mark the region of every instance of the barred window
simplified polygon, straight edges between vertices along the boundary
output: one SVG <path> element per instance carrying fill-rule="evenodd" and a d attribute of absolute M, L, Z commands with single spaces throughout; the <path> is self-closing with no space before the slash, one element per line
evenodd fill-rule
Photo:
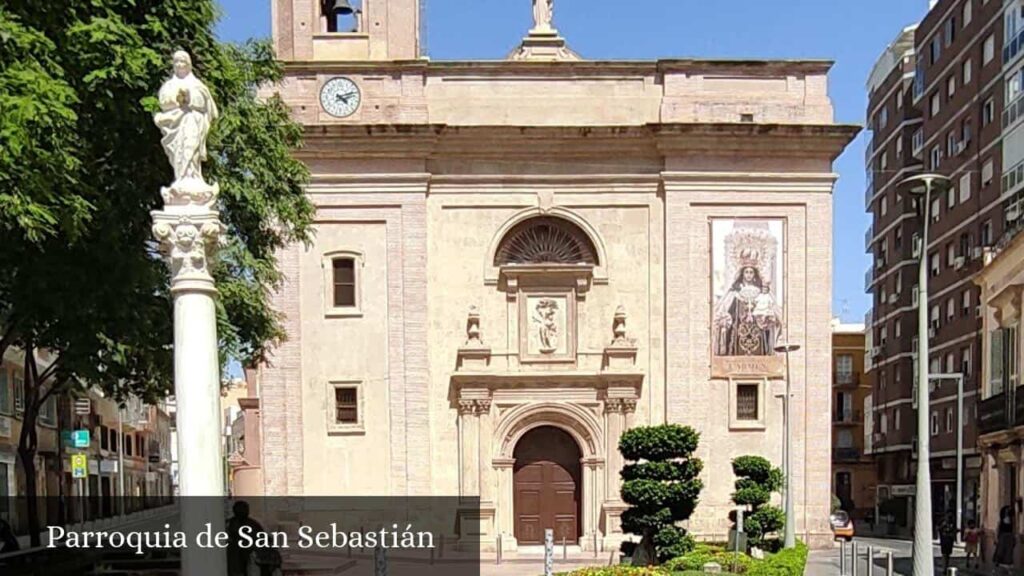
<path fill-rule="evenodd" d="M 736 407 L 737 412 L 736 416 L 737 420 L 746 421 L 757 420 L 759 416 L 759 384 L 738 384 L 736 396 L 737 400 Z"/>
<path fill-rule="evenodd" d="M 356 424 L 359 422 L 358 415 L 358 396 L 356 387 L 337 387 L 335 390 L 335 421 L 339 424 Z"/>

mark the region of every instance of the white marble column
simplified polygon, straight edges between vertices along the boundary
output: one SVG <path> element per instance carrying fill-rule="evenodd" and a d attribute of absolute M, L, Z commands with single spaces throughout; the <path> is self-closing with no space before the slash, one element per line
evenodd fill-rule
<path fill-rule="evenodd" d="M 189 54 L 179 51 L 173 55 L 173 73 L 161 88 L 158 97 L 161 109 L 153 118 L 164 135 L 162 142 L 175 175 L 175 182 L 161 190 L 164 208 L 153 212 L 153 232 L 167 258 L 171 275 L 171 292 L 174 303 L 174 369 L 179 467 L 181 527 L 192 541 L 208 525 L 214 534 L 223 531 L 225 524 L 223 498 L 225 491 L 221 442 L 220 385 L 215 299 L 217 291 L 209 269 L 223 228 L 215 208 L 219 187 L 205 182 L 201 170 L 208 130 L 217 117 L 217 109 L 207 88 L 192 73 Z M 190 546 L 181 551 L 181 573 L 185 576 L 221 576 L 227 573 L 226 558 L 223 548 Z"/>

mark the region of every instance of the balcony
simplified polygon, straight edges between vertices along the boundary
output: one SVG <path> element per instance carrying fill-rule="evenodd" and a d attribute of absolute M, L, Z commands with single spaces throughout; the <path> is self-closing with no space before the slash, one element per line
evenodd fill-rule
<path fill-rule="evenodd" d="M 833 372 L 833 382 L 835 387 L 856 387 L 860 385 L 860 374 L 851 372 Z"/>
<path fill-rule="evenodd" d="M 1024 48 L 1024 30 L 1021 30 L 1016 36 L 1011 39 L 1004 39 L 1004 47 L 1002 53 L 1004 67 L 1012 61 L 1018 54 L 1023 46 Z"/>
<path fill-rule="evenodd" d="M 873 268 L 868 268 L 865 274 L 865 293 L 871 293 L 871 285 L 874 279 L 874 273 Z"/>
<path fill-rule="evenodd" d="M 1002 114 L 1002 129 L 1004 133 L 1022 117 L 1024 117 L 1024 93 L 1020 94 L 1006 108 Z"/>
<path fill-rule="evenodd" d="M 870 253 L 872 252 L 871 248 L 872 244 L 872 240 L 874 235 L 873 225 L 869 225 L 865 233 L 865 252 Z"/>
<path fill-rule="evenodd" d="M 833 462 L 855 462 L 859 460 L 860 456 L 860 451 L 854 447 L 846 447 L 844 448 L 834 448 L 832 458 Z"/>
<path fill-rule="evenodd" d="M 1006 406 L 1007 400 L 1005 392 L 980 401 L 978 408 L 978 422 L 979 434 L 987 434 L 1004 430 L 1008 428 L 1008 423 Z"/>
<path fill-rule="evenodd" d="M 844 424 L 849 425 L 858 424 L 863 422 L 863 417 L 862 410 L 846 409 L 842 410 L 836 410 L 833 415 L 833 424 Z"/>

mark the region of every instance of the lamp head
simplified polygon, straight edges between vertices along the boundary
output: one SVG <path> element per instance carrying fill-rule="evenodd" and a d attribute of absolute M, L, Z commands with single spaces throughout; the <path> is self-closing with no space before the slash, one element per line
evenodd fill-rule
<path fill-rule="evenodd" d="M 909 177 L 899 182 L 897 186 L 906 190 L 910 195 L 917 196 L 923 196 L 929 192 L 944 192 L 952 186 L 952 181 L 949 177 L 935 173 L 925 173 Z"/>
<path fill-rule="evenodd" d="M 800 349 L 800 345 L 791 343 L 783 342 L 778 342 L 774 348 L 774 351 L 779 353 L 792 352 Z"/>

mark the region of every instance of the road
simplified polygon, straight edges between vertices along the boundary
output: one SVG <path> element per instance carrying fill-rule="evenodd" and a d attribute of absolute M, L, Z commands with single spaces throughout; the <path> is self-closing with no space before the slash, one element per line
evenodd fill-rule
<path fill-rule="evenodd" d="M 887 552 L 891 552 L 893 557 L 894 574 L 900 576 L 912 576 L 912 541 L 906 540 L 871 538 L 855 538 L 858 560 L 855 573 L 849 561 L 851 546 L 846 547 L 847 560 L 845 574 L 852 576 L 864 576 L 868 574 L 867 557 L 867 550 L 870 546 L 875 558 L 873 575 L 886 575 Z M 838 543 L 834 549 L 823 551 L 813 551 L 810 556 L 805 576 L 837 576 L 842 574 L 840 562 L 841 549 Z M 954 549 L 952 566 L 958 568 L 958 576 L 990 575 L 991 570 L 967 570 L 962 546 Z M 943 566 L 938 547 L 934 546 L 936 576 L 942 575 Z"/>

